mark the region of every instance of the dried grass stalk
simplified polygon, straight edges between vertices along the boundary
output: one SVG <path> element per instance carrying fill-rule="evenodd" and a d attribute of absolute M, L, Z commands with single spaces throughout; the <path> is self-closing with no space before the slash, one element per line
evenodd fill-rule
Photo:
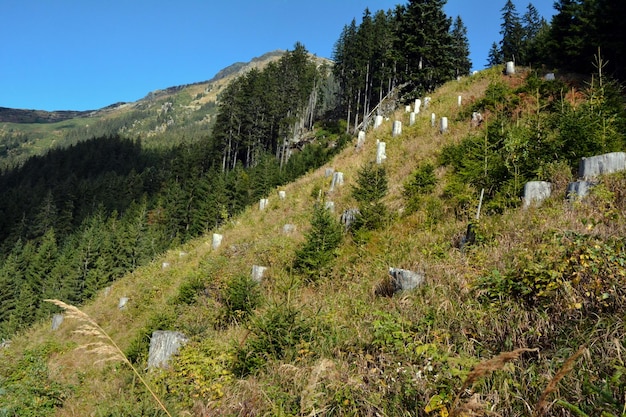
<path fill-rule="evenodd" d="M 134 373 L 148 390 L 159 406 L 169 417 L 172 417 L 164 404 L 124 354 L 120 348 L 104 329 L 101 328 L 94 319 L 76 307 L 56 299 L 45 299 L 44 301 L 51 303 L 63 309 L 67 318 L 76 320 L 82 324 L 72 333 L 97 339 L 97 341 L 84 344 L 78 347 L 77 350 L 83 350 L 101 358 L 94 363 L 101 363 L 113 361 L 119 361 L 124 363 L 129 366 Z"/>
<path fill-rule="evenodd" d="M 476 407 L 472 404 L 459 405 L 462 394 L 478 380 L 483 377 L 488 375 L 494 371 L 502 369 L 507 363 L 518 359 L 524 352 L 535 352 L 539 349 L 524 348 L 520 348 L 509 352 L 503 352 L 491 359 L 482 362 L 475 366 L 473 370 L 468 375 L 456 397 L 451 408 L 450 417 L 462 415 L 476 415 Z"/>
<path fill-rule="evenodd" d="M 538 417 L 545 415 L 551 405 L 547 400 L 548 396 L 555 392 L 558 384 L 573 368 L 576 361 L 586 350 L 586 346 L 583 345 L 571 356 L 565 361 L 563 365 L 550 381 L 544 390 L 535 408 L 533 416 Z"/>

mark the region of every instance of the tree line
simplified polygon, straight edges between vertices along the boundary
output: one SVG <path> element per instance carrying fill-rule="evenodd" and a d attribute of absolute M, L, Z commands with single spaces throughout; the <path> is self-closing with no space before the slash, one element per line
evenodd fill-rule
<path fill-rule="evenodd" d="M 626 74 L 626 30 L 623 24 L 626 18 L 626 10 L 620 3 L 613 0 L 559 0 L 554 3 L 555 13 L 550 22 L 540 17 L 536 8 L 530 2 L 521 18 L 512 0 L 507 0 L 502 10 L 501 39 L 498 43 L 494 42 L 490 50 L 487 65 L 491 66 L 514 60 L 518 65 L 533 66 L 545 65 L 546 67 L 584 74 L 596 73 L 597 62 L 595 56 L 603 55 L 606 74 L 623 81 Z"/>
<path fill-rule="evenodd" d="M 397 5 L 395 10 L 381 11 L 372 14 L 369 9 L 365 9 L 360 25 L 354 20 L 344 27 L 334 47 L 333 54 L 334 64 L 333 73 L 339 85 L 338 111 L 355 130 L 387 95 L 400 87 L 400 92 L 406 100 L 417 97 L 458 76 L 469 74 L 471 66 L 466 28 L 460 16 L 453 19 L 442 10 L 446 0 L 411 0 L 405 5 Z"/>

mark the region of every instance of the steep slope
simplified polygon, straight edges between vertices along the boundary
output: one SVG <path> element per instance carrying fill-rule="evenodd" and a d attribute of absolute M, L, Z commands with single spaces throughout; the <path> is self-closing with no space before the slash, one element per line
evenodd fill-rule
<path fill-rule="evenodd" d="M 150 372 L 148 378 L 173 414 L 210 415 L 447 415 L 450 411 L 463 415 L 522 415 L 535 409 L 544 390 L 559 369 L 565 369 L 557 378 L 565 378 L 560 410 L 566 416 L 585 392 L 583 381 L 617 399 L 623 390 L 623 316 L 589 315 L 575 306 L 557 311 L 500 293 L 500 299 L 484 297 L 485 288 L 498 292 L 497 271 L 515 267 L 511 254 L 541 252 L 547 269 L 553 256 L 545 237 L 554 231 L 591 232 L 604 236 L 610 230 L 624 232 L 624 202 L 613 193 L 625 179 L 607 179 L 604 194 L 573 207 L 562 200 L 566 190 L 560 187 L 542 208 L 527 210 L 515 209 L 484 218 L 476 226 L 477 244 L 462 251 L 454 244 L 464 232 L 478 202 L 478 194 L 467 212 L 456 212 L 446 201 L 445 179 L 448 169 L 440 167 L 434 172 L 439 181 L 433 195 L 416 211 L 405 216 L 404 185 L 418 166 L 436 159 L 443 145 L 457 142 L 472 131 L 482 134 L 466 117 L 457 117 L 465 108 L 456 106 L 460 94 L 465 107 L 482 97 L 491 81 L 517 82 L 493 70 L 449 83 L 433 94 L 429 109 L 421 113 L 412 127 L 408 123 L 409 114 L 399 109 L 377 129 L 368 131 L 363 149 L 348 148 L 328 165 L 281 189 L 285 191 L 285 201 L 272 194 L 267 208 L 252 207 L 217 231 L 225 237 L 220 248 L 213 250 L 210 235 L 196 240 L 120 280 L 84 309 L 140 367 L 145 364 L 148 338 L 153 330 L 179 330 L 191 339 L 169 370 Z M 10 375 L 25 355 L 40 367 L 41 381 L 24 380 L 23 390 L 57 405 L 56 415 L 163 415 L 126 366 L 97 360 L 105 357 L 75 349 L 91 340 L 72 333 L 77 324 L 66 320 L 58 331 L 51 331 L 47 322 L 15 340 L 2 353 L 0 375 Z M 312 283 L 291 270 L 295 253 L 307 236 L 313 203 L 321 196 L 334 203 L 336 216 L 355 205 L 351 193 L 362 166 L 375 159 L 378 140 L 386 143 L 389 190 L 383 201 L 394 216 L 386 227 L 352 237 L 347 234 L 328 273 Z M 253 265 L 268 267 L 260 287 L 261 300 L 251 314 L 224 319 L 228 291 L 236 287 L 237 277 L 248 276 Z M 390 266 L 425 272 L 425 284 L 416 290 L 391 296 L 384 291 Z M 443 135 L 430 123 L 430 112 L 450 118 L 449 131 Z M 233 371 L 233 364 L 242 364 L 261 350 L 263 363 L 248 367 L 251 373 Z M 327 167 L 344 173 L 345 183 L 331 191 Z M 538 352 L 518 350 L 469 370 L 499 353 L 520 348 L 539 348 Z M 590 342 L 580 365 L 574 355 L 583 340 Z M 404 121 L 402 135 L 391 137 L 393 119 Z M 126 309 L 117 309 L 119 297 L 130 298 Z M 284 224 L 295 225 L 295 232 L 284 233 Z M 476 285 L 490 278 L 493 286 Z M 612 386 L 601 385 L 613 376 Z M 564 371 L 576 365 L 571 375 Z"/>

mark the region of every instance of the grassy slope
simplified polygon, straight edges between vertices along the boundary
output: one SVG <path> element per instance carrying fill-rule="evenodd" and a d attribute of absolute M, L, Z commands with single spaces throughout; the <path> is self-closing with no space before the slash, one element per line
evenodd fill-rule
<path fill-rule="evenodd" d="M 326 196 L 335 203 L 336 213 L 355 205 L 349 194 L 359 166 L 375 158 L 376 140 L 386 141 L 390 192 L 385 201 L 397 217 L 387 229 L 372 234 L 368 242 L 358 245 L 347 238 L 328 278 L 308 285 L 288 272 L 295 250 L 302 241 L 309 222 L 314 188 L 329 189 L 330 179 L 324 176 L 326 166 L 285 187 L 288 199 L 280 201 L 276 193 L 270 195 L 270 208 L 261 212 L 254 206 L 217 231 L 225 236 L 220 250 L 211 251 L 211 236 L 200 238 L 116 282 L 108 295 L 102 295 L 84 308 L 126 350 L 156 315 L 178 318 L 169 326 L 191 334 L 192 339 L 210 340 L 213 348 L 226 350 L 249 337 L 244 326 L 232 326 L 218 331 L 213 328 L 219 306 L 216 295 L 230 277 L 241 273 L 248 274 L 253 264 L 270 267 L 262 287 L 265 301 L 258 314 L 273 305 L 293 305 L 328 328 L 294 360 L 270 361 L 260 373 L 240 381 L 229 376 L 218 389 L 183 406 L 169 405 L 193 410 L 193 415 L 278 415 L 296 407 L 300 415 L 317 415 L 315 410 L 337 415 L 404 415 L 404 410 L 421 416 L 431 400 L 432 416 L 449 407 L 472 366 L 505 350 L 539 347 L 543 350 L 507 366 L 505 371 L 475 386 L 472 401 L 480 408 L 491 408 L 503 415 L 530 413 L 549 380 L 578 345 L 578 338 L 560 334 L 553 321 L 539 310 L 526 310 L 514 302 L 504 307 L 479 303 L 471 286 L 477 278 L 503 266 L 512 250 L 532 250 L 544 230 L 584 230 L 578 216 L 594 216 L 594 209 L 582 206 L 577 213 L 562 202 L 563 189 L 540 209 L 516 210 L 482 220 L 480 229 L 487 243 L 462 253 L 452 244 L 464 231 L 471 214 L 456 216 L 442 204 L 440 222 L 428 222 L 424 210 L 402 217 L 402 185 L 420 162 L 434 158 L 443 144 L 460 140 L 471 128 L 468 121 L 455 121 L 457 95 L 464 96 L 464 105 L 482 95 L 490 80 L 501 76 L 496 71 L 486 71 L 469 79 L 449 83 L 433 94 L 431 108 L 410 128 L 407 114 L 398 110 L 394 116 L 403 122 L 403 135 L 391 139 L 391 120 L 375 131 L 368 131 L 364 150 L 345 149 L 329 166 L 344 173 L 346 184 Z M 94 357 L 72 349 L 81 341 L 71 334 L 72 325 L 66 322 L 57 332 L 50 332 L 48 322 L 15 340 L 9 351 L 16 352 L 53 340 L 60 345 L 49 361 L 53 379 L 75 385 L 75 392 L 56 413 L 60 416 L 100 414 L 132 399 L 134 390 L 128 390 L 132 377 L 124 367 L 93 363 Z M 417 291 L 391 297 L 375 296 L 375 288 L 385 280 L 389 266 L 425 271 L 428 283 Z M 177 305 L 173 302 L 182 284 L 196 278 L 204 280 L 206 297 L 194 305 Z M 619 321 L 608 335 L 599 331 L 595 342 L 606 355 L 620 356 L 620 341 L 611 352 L 612 338 L 624 337 Z M 580 369 L 565 377 L 566 395 L 578 391 L 577 374 L 594 367 L 589 353 Z M 430 124 L 430 111 L 450 117 L 450 132 L 442 136 Z M 130 307 L 121 312 L 115 307 L 120 296 L 130 297 Z M 281 229 L 286 222 L 296 225 L 296 232 L 285 236 Z M 440 168 L 437 173 L 441 179 L 445 173 Z"/>

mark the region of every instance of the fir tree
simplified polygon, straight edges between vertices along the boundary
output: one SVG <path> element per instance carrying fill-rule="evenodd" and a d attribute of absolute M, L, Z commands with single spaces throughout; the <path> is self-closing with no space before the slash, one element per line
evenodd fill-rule
<path fill-rule="evenodd" d="M 493 42 L 489 51 L 488 56 L 487 63 L 487 67 L 491 67 L 502 64 L 503 62 L 502 55 L 501 51 L 496 42 Z"/>
<path fill-rule="evenodd" d="M 457 76 L 468 75 L 470 71 L 472 64 L 469 58 L 469 42 L 467 36 L 467 30 L 460 16 L 457 16 L 453 24 L 451 32 L 452 42 L 452 53 L 455 72 Z"/>
<path fill-rule="evenodd" d="M 315 280 L 324 275 L 326 270 L 336 255 L 336 250 L 340 244 L 343 238 L 341 225 L 323 205 L 318 203 L 314 207 L 311 223 L 311 229 L 306 234 L 306 240 L 303 246 L 296 251 L 296 257 L 294 261 L 294 269 L 308 278 L 306 279 Z"/>
<path fill-rule="evenodd" d="M 518 13 L 514 4 L 511 0 L 507 0 L 506 4 L 501 11 L 502 13 L 502 21 L 500 34 L 503 36 L 500 42 L 500 50 L 503 58 L 507 61 L 511 60 L 519 64 L 524 64 L 523 49 L 522 47 L 523 43 L 524 31 Z"/>
<path fill-rule="evenodd" d="M 367 230 L 372 230 L 377 229 L 383 226 L 387 220 L 388 216 L 387 209 L 382 200 L 386 196 L 388 189 L 388 183 L 386 169 L 381 165 L 377 165 L 370 162 L 360 168 L 357 174 L 356 184 L 352 190 L 352 196 L 358 202 L 359 213 L 355 221 L 354 230 L 362 229 Z"/>

